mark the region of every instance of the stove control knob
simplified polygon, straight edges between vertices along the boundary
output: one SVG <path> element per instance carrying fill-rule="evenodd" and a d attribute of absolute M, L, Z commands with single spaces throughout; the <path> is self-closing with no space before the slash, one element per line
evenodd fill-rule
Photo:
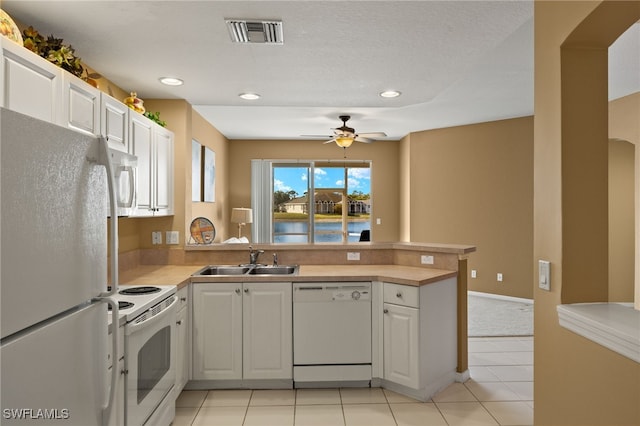
<path fill-rule="evenodd" d="M 361 296 L 361 294 L 358 290 L 352 292 L 351 296 L 353 300 L 359 300 Z"/>

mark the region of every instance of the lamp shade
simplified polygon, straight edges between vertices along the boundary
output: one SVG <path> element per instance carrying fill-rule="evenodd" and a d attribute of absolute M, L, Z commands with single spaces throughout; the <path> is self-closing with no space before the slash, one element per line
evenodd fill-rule
<path fill-rule="evenodd" d="M 236 223 L 241 223 L 243 224 L 252 223 L 252 208 L 232 208 L 231 222 Z"/>

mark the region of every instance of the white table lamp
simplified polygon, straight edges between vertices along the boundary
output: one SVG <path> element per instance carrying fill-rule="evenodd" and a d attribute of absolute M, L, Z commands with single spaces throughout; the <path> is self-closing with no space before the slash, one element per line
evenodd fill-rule
<path fill-rule="evenodd" d="M 252 208 L 232 208 L 231 222 L 238 223 L 238 238 L 241 238 L 241 232 L 242 226 L 248 223 L 252 223 Z"/>

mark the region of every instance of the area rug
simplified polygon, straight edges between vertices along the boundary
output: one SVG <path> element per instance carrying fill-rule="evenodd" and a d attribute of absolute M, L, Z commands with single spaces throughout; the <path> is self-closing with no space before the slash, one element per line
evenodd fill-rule
<path fill-rule="evenodd" d="M 533 302 L 526 299 L 504 299 L 484 293 L 472 292 L 468 292 L 468 337 L 516 336 L 529 336 L 533 335 Z"/>

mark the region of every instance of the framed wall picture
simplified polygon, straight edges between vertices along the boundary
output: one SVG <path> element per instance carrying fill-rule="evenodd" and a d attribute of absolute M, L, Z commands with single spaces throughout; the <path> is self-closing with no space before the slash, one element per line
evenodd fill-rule
<path fill-rule="evenodd" d="M 202 147 L 200 143 L 194 139 L 192 142 L 192 202 L 198 202 L 202 201 Z"/>
<path fill-rule="evenodd" d="M 204 147 L 203 170 L 203 190 L 204 194 L 203 199 L 206 202 L 215 202 L 215 152 L 208 147 Z"/>

